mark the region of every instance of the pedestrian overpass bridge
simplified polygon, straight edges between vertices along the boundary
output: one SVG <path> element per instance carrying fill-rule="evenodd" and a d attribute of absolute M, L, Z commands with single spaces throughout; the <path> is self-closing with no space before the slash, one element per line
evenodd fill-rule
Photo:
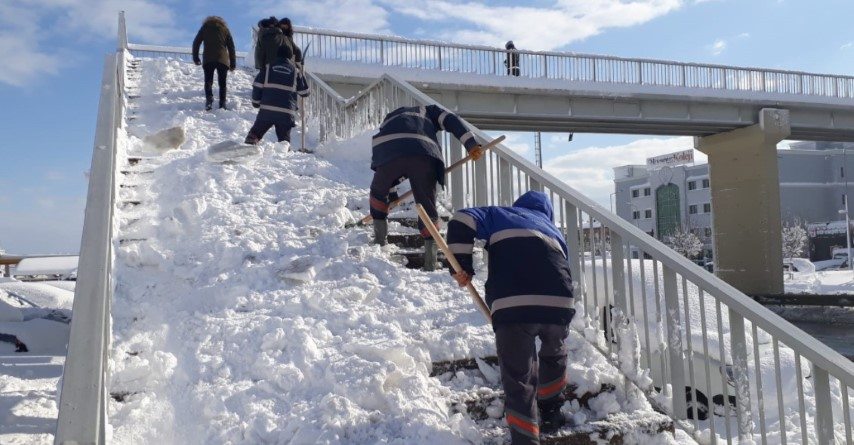
<path fill-rule="evenodd" d="M 520 51 L 520 77 L 508 76 L 503 64 L 508 51 L 496 48 L 404 39 L 392 37 L 299 29 L 296 38 L 301 47 L 307 47 L 307 67 L 345 97 L 352 97 L 386 73 L 393 73 L 484 130 L 542 131 L 707 136 L 758 123 L 759 109 L 781 108 L 789 111 L 792 140 L 854 140 L 854 77 L 825 75 L 788 71 L 551 52 Z"/>
<path fill-rule="evenodd" d="M 506 50 L 298 28 L 296 41 L 306 50 L 311 90 L 303 111 L 322 140 L 347 139 L 377 128 L 387 112 L 401 106 L 437 104 L 459 111 L 482 141 L 490 138 L 483 130 L 612 132 L 695 135 L 697 147 L 710 155 L 718 257 L 731 267 L 726 281 L 714 276 L 500 144 L 480 160 L 451 175 L 447 189 L 453 208 L 475 205 L 507 205 L 527 190 L 542 190 L 554 200 L 556 224 L 566 232 L 570 266 L 578 284 L 576 296 L 592 334 L 590 341 L 622 370 L 625 384 L 640 387 L 656 405 L 701 443 L 853 443 L 850 389 L 854 389 L 854 364 L 744 295 L 753 286 L 776 286 L 782 280 L 779 233 L 779 190 L 776 181 L 776 143 L 783 139 L 853 140 L 854 116 L 847 110 L 854 102 L 854 77 L 571 54 L 520 51 L 521 77 L 506 76 L 502 66 Z M 111 264 L 116 230 L 113 220 L 117 169 L 127 161 L 117 160 L 118 131 L 124 124 L 126 57 L 167 57 L 188 60 L 189 49 L 129 44 L 121 14 L 117 52 L 106 56 L 72 324 L 55 443 L 104 443 L 111 303 L 115 281 Z M 461 158 L 462 149 L 445 134 L 442 145 L 448 162 Z M 687 415 L 702 404 L 716 414 L 707 419 Z M 626 258 L 633 249 L 644 253 L 643 261 Z M 744 246 L 759 246 L 759 255 L 744 253 Z M 656 375 L 661 392 L 644 379 Z M 726 258 L 726 252 L 739 253 L 746 259 Z"/>

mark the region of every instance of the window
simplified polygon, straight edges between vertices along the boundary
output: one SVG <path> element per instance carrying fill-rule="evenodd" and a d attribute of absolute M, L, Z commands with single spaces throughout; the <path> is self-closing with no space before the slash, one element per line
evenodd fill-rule
<path fill-rule="evenodd" d="M 704 188 L 705 189 L 710 187 L 710 180 L 707 178 L 702 180 L 702 188 Z"/>
<path fill-rule="evenodd" d="M 672 183 L 668 185 L 659 187 L 656 191 L 656 232 L 661 239 L 665 239 L 676 231 L 681 221 L 680 212 L 680 190 L 676 185 Z"/>
<path fill-rule="evenodd" d="M 639 189 L 633 189 L 632 192 L 632 197 L 635 198 L 639 197 Z"/>
<path fill-rule="evenodd" d="M 712 235 L 712 229 L 708 227 L 704 228 L 704 233 L 705 237 L 710 238 Z"/>
<path fill-rule="evenodd" d="M 696 185 L 696 181 L 689 181 L 688 184 L 688 190 L 694 190 L 697 188 Z"/>
<path fill-rule="evenodd" d="M 644 212 L 644 218 L 647 219 L 651 219 L 652 217 L 652 210 L 650 209 L 646 209 Z"/>
<path fill-rule="evenodd" d="M 638 220 L 636 219 L 640 219 L 640 211 L 633 211 L 632 214 L 633 219 Z"/>
<path fill-rule="evenodd" d="M 635 259 L 639 259 L 639 252 L 637 251 L 632 251 L 632 258 Z"/>
<path fill-rule="evenodd" d="M 707 203 L 703 204 L 703 213 L 711 213 L 711 205 L 710 203 Z"/>
<path fill-rule="evenodd" d="M 648 188 L 644 188 L 643 192 L 643 196 L 650 196 L 651 194 L 651 188 L 647 187 Z"/>
<path fill-rule="evenodd" d="M 698 213 L 698 209 L 697 205 L 689 205 L 689 214 L 696 214 Z"/>

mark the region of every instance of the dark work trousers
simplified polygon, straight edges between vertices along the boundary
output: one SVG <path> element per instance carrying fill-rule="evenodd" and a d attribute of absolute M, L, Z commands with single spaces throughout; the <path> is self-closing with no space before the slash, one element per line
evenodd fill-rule
<path fill-rule="evenodd" d="M 219 90 L 219 103 L 220 107 L 224 107 L 226 102 L 227 80 L 227 76 L 229 68 L 227 65 L 217 62 L 203 64 L 204 76 L 204 87 L 207 103 L 210 104 L 213 102 L 213 93 L 212 88 L 214 71 L 216 71 Z"/>
<path fill-rule="evenodd" d="M 275 126 L 276 135 L 279 142 L 285 141 L 290 142 L 290 132 L 295 125 L 292 117 L 288 115 L 275 120 L 271 120 L 259 117 L 257 117 L 246 138 L 246 144 L 257 144 L 271 127 Z"/>
<path fill-rule="evenodd" d="M 370 188 L 370 214 L 374 220 L 386 220 L 389 209 L 389 195 L 390 189 L 400 183 L 402 178 L 408 178 L 412 189 L 415 202 L 422 205 L 427 213 L 434 222 L 438 224 L 438 212 L 436 206 L 437 173 L 442 167 L 437 159 L 424 155 L 415 155 L 397 158 L 377 167 Z M 432 238 L 419 218 L 418 224 L 421 234 L 426 240 Z"/>
<path fill-rule="evenodd" d="M 569 325 L 523 323 L 515 323 L 495 326 L 496 344 L 505 396 L 505 408 L 506 420 L 511 431 L 512 444 L 539 444 L 539 424 L 538 401 L 541 407 L 548 405 L 554 406 L 563 402 L 563 390 L 567 383 L 566 372 L 568 350 L 565 343 L 569 333 Z M 538 335 L 541 341 L 541 350 L 537 354 L 535 340 Z"/>

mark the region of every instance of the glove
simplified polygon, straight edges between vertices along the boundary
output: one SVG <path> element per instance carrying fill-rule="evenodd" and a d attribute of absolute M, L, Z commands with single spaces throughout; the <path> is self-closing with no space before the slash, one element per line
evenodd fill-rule
<path fill-rule="evenodd" d="M 201 65 L 201 63 L 200 59 L 196 58 L 193 59 L 194 64 L 198 66 L 199 65 Z"/>
<path fill-rule="evenodd" d="M 453 278 L 455 279 L 459 287 L 464 287 L 468 285 L 471 281 L 472 277 L 470 274 L 465 271 L 462 271 L 458 273 L 452 273 Z"/>
<path fill-rule="evenodd" d="M 236 65 L 232 64 L 233 65 L 230 65 L 229 69 L 230 71 L 234 71 L 236 69 Z"/>
<path fill-rule="evenodd" d="M 476 145 L 469 153 L 470 156 L 472 160 L 476 161 L 482 158 L 485 152 L 481 145 Z"/>

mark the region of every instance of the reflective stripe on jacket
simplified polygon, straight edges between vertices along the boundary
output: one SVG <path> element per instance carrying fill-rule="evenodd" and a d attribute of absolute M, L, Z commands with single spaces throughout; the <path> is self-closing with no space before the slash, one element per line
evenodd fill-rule
<path fill-rule="evenodd" d="M 484 207 L 461 209 L 448 224 L 447 241 L 462 267 L 473 276 L 472 250 L 475 237 L 486 241 L 485 249 L 489 251 L 488 276 L 485 287 L 486 293 L 486 302 L 492 313 L 494 325 L 510 323 L 535 323 L 568 324 L 574 313 L 573 304 L 572 280 L 567 257 L 567 248 L 562 234 L 553 222 L 553 209 L 550 201 L 544 193 L 532 191 L 523 195 L 510 207 Z"/>

